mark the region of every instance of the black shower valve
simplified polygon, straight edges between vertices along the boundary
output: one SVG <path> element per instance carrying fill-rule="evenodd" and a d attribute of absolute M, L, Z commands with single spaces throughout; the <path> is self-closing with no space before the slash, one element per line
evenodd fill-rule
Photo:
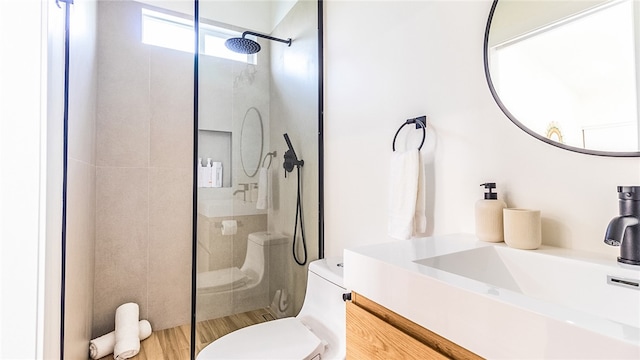
<path fill-rule="evenodd" d="M 288 172 L 292 172 L 295 167 L 298 166 L 303 166 L 304 164 L 304 160 L 299 160 L 293 151 L 289 150 L 287 150 L 284 155 L 284 160 L 283 167 L 285 170 L 285 177 Z"/>
<path fill-rule="evenodd" d="M 290 172 L 294 169 L 296 161 L 297 160 L 295 156 L 292 152 L 291 150 L 287 150 L 284 155 L 284 159 L 283 168 L 287 171 L 285 172 Z"/>

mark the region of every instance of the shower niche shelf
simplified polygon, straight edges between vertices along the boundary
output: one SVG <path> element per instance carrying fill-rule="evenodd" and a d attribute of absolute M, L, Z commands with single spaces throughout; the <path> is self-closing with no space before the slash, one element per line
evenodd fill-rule
<path fill-rule="evenodd" d="M 198 150 L 198 157 L 202 159 L 202 165 L 206 166 L 207 162 L 207 158 L 211 158 L 213 162 L 222 162 L 222 188 L 231 188 L 232 160 L 232 132 L 213 130 L 199 129 Z M 199 190 L 217 189 L 219 188 L 208 188 L 204 187 Z"/>

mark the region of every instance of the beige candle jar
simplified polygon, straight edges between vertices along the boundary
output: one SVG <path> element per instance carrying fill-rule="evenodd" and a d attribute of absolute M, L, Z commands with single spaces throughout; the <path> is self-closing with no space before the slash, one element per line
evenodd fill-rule
<path fill-rule="evenodd" d="M 511 208 L 503 210 L 504 231 L 504 240 L 507 245 L 514 248 L 531 250 L 536 249 L 541 245 L 541 218 L 539 210 Z"/>

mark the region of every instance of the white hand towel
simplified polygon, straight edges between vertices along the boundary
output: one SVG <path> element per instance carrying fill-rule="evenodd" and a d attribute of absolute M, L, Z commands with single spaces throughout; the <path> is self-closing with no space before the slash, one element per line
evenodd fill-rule
<path fill-rule="evenodd" d="M 126 303 L 116 308 L 115 323 L 115 334 L 114 357 L 115 360 L 122 360 L 130 358 L 138 354 L 140 349 L 139 326 L 139 306 L 135 303 Z"/>
<path fill-rule="evenodd" d="M 424 169 L 425 169 L 424 164 L 419 151 L 418 154 L 418 161 L 419 165 L 418 174 L 418 185 L 416 202 L 416 206 L 414 218 L 414 224 L 413 235 L 422 234 L 426 232 L 427 225 L 426 212 L 426 187 Z"/>
<path fill-rule="evenodd" d="M 420 167 L 419 162 L 419 153 L 418 149 L 403 151 L 397 151 L 391 154 L 389 188 L 389 215 L 388 234 L 392 237 L 399 239 L 410 239 L 414 231 L 414 224 L 418 192 L 419 174 Z"/>
<path fill-rule="evenodd" d="M 109 354 L 113 353 L 115 344 L 115 330 L 104 335 L 90 341 L 89 346 L 89 351 L 91 359 L 99 359 Z M 138 326 L 139 324 L 139 332 L 138 334 L 141 341 L 147 338 L 151 335 L 152 331 L 151 324 L 146 320 L 140 320 Z"/>
<path fill-rule="evenodd" d="M 270 205 L 269 196 L 270 198 L 270 184 L 269 179 L 270 175 L 270 171 L 268 168 L 262 167 L 259 172 L 258 185 L 258 193 L 257 198 L 256 209 L 268 209 Z"/>

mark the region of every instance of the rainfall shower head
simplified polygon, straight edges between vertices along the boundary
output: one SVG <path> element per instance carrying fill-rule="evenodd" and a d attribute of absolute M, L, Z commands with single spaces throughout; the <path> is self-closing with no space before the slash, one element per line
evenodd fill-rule
<path fill-rule="evenodd" d="M 225 45 L 228 49 L 237 53 L 246 54 L 254 54 L 260 51 L 261 49 L 260 45 L 255 41 L 252 40 L 245 37 L 247 35 L 252 35 L 279 42 L 285 43 L 290 47 L 292 40 L 289 38 L 286 40 L 269 36 L 262 34 L 249 31 L 244 31 L 241 38 L 231 38 L 225 41 Z"/>
<path fill-rule="evenodd" d="M 231 38 L 225 41 L 225 45 L 228 49 L 234 52 L 244 54 L 253 54 L 258 52 L 261 50 L 261 46 L 256 42 L 250 39 L 242 37 L 243 38 Z"/>

